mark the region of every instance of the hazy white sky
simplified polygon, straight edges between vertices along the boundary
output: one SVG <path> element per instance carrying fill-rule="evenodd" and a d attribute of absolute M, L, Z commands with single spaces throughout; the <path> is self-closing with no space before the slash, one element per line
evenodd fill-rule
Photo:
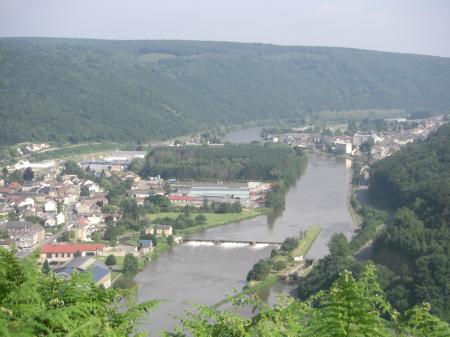
<path fill-rule="evenodd" d="M 336 46 L 437 55 L 450 57 L 450 0 L 221 0 L 17 0 L 0 0 L 0 36 L 33 36 L 103 38 L 110 39 L 179 39 L 257 42 L 290 45 L 311 45 Z"/>

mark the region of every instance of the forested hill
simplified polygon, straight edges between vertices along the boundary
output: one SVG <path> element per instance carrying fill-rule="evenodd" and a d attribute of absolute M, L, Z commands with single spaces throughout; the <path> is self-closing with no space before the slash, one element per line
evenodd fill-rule
<path fill-rule="evenodd" d="M 444 111 L 450 111 L 450 58 L 399 54 L 339 48 L 311 47 L 287 47 L 253 44 L 181 41 L 116 41 L 75 39 L 3 38 L 0 43 L 0 144 L 32 140 L 61 140 L 78 141 L 110 139 L 120 141 L 172 137 L 215 125 L 237 124 L 258 119 L 298 117 L 324 110 L 348 110 L 369 108 Z"/>
<path fill-rule="evenodd" d="M 416 303 L 425 302 L 431 303 L 434 312 L 445 320 L 450 321 L 450 123 L 441 128 L 425 142 L 412 144 L 390 157 L 374 164 L 371 170 L 371 183 L 369 192 L 375 200 L 385 202 L 395 207 L 400 207 L 393 222 L 374 243 L 374 260 L 397 272 L 397 277 L 393 279 L 387 291 L 394 303 L 402 309 Z"/>

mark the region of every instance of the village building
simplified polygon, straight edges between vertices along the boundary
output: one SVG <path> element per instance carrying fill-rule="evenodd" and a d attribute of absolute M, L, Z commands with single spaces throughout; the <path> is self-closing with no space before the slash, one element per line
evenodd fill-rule
<path fill-rule="evenodd" d="M 215 197 L 227 199 L 250 199 L 250 194 L 248 186 L 243 187 L 213 186 L 201 186 L 197 187 L 193 186 L 189 191 L 188 195 L 191 196 L 203 198 L 208 197 Z"/>
<path fill-rule="evenodd" d="M 42 245 L 41 250 L 40 261 L 43 262 L 47 259 L 49 263 L 62 263 L 74 258 L 77 253 L 81 256 L 97 256 L 101 255 L 101 252 L 105 249 L 106 245 L 102 243 L 59 243 L 57 244 L 46 244 Z"/>
<path fill-rule="evenodd" d="M 352 153 L 352 144 L 343 140 L 339 140 L 339 139 L 334 141 L 334 151 L 339 154 L 344 154 L 351 155 Z"/>
<path fill-rule="evenodd" d="M 57 204 L 54 200 L 50 200 L 45 203 L 44 208 L 45 212 L 56 212 L 57 210 Z"/>
<path fill-rule="evenodd" d="M 139 253 L 140 251 L 141 255 L 144 255 L 152 251 L 153 247 L 153 245 L 152 240 L 139 240 Z"/>
<path fill-rule="evenodd" d="M 0 239 L 0 248 L 6 249 L 7 250 L 11 250 L 15 243 L 15 241 L 14 240 L 10 238 L 5 238 L 7 239 Z"/>
<path fill-rule="evenodd" d="M 169 236 L 173 234 L 173 230 L 172 227 L 173 226 L 160 224 L 153 227 L 146 229 L 146 234 L 150 234 L 160 236 Z"/>
<path fill-rule="evenodd" d="M 65 222 L 65 215 L 63 213 L 59 213 L 58 215 L 57 213 L 55 220 L 56 220 L 56 224 L 59 225 L 64 224 Z"/>
<path fill-rule="evenodd" d="M 48 227 L 55 227 L 57 224 L 55 219 L 53 218 L 48 218 L 45 222 L 45 226 Z"/>
<path fill-rule="evenodd" d="M 61 277 L 65 279 L 70 279 L 74 273 L 88 273 L 91 275 L 92 279 L 97 286 L 101 285 L 108 289 L 111 285 L 111 270 L 103 263 L 91 257 L 75 257 L 57 268 L 53 271 L 56 276 Z"/>
<path fill-rule="evenodd" d="M 27 221 L 16 221 L 12 222 L 7 222 L 0 225 L 0 229 L 3 229 L 7 231 L 9 237 L 14 240 L 17 248 L 21 249 L 26 248 L 30 248 L 34 246 L 45 239 L 45 232 L 44 228 L 37 224 Z"/>
<path fill-rule="evenodd" d="M 29 161 L 23 160 L 15 164 L 13 167 L 14 170 L 22 170 L 27 168 L 31 168 L 34 171 L 41 171 L 49 169 L 55 167 L 56 164 L 55 161 L 44 162 L 38 163 L 30 163 Z"/>
<path fill-rule="evenodd" d="M 8 205 L 0 205 L 0 219 L 5 218 L 7 218 L 8 214 L 12 211 L 14 210 Z"/>
<path fill-rule="evenodd" d="M 186 206 L 190 206 L 199 207 L 203 205 L 203 200 L 202 198 L 184 195 L 173 194 L 169 196 L 169 201 L 173 204 L 177 206 L 182 206 L 182 207 Z"/>
<path fill-rule="evenodd" d="M 90 236 L 95 229 L 95 227 L 91 225 L 90 221 L 85 217 L 79 217 L 77 221 L 73 227 L 73 229 L 75 236 L 75 240 L 80 241 L 86 241 L 91 238 L 90 237 Z"/>

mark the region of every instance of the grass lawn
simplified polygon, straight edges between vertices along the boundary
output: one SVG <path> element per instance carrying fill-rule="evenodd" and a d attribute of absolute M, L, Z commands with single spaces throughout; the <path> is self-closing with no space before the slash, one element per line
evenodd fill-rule
<path fill-rule="evenodd" d="M 163 252 L 169 249 L 170 247 L 166 242 L 162 241 L 158 241 L 158 243 L 150 253 L 146 255 L 150 260 L 152 260 L 156 258 Z"/>
<path fill-rule="evenodd" d="M 243 289 L 242 293 L 245 294 L 254 294 L 262 291 L 268 288 L 277 283 L 279 277 L 275 274 L 269 274 L 264 280 L 258 281 L 251 281 L 246 284 Z"/>
<path fill-rule="evenodd" d="M 124 258 L 124 256 L 115 256 L 116 260 L 116 264 L 112 266 L 111 267 L 117 271 L 118 270 L 122 270 L 123 266 Z M 145 264 L 145 263 L 144 259 L 138 256 L 137 255 L 139 269 L 143 268 Z M 103 262 L 106 260 L 107 256 L 96 256 L 95 258 L 102 261 Z"/>
<path fill-rule="evenodd" d="M 291 253 L 292 256 L 305 256 L 320 233 L 321 231 L 321 226 L 319 225 L 315 225 L 308 229 L 307 231 L 304 238 L 300 241 L 298 245 Z"/>
<path fill-rule="evenodd" d="M 107 155 L 113 150 L 117 150 L 119 147 L 119 145 L 115 143 L 86 143 L 84 144 L 80 144 L 51 149 L 45 152 L 36 153 L 31 155 L 30 158 L 34 161 L 46 160 L 53 159 L 57 159 L 70 158 L 74 160 L 86 159 L 86 157 L 96 157 L 102 154 Z"/>
<path fill-rule="evenodd" d="M 198 213 L 191 213 L 191 217 L 195 218 L 196 216 L 201 214 L 205 216 L 207 220 L 206 224 L 196 226 L 181 230 L 181 234 L 188 234 L 199 230 L 222 225 L 234 222 L 250 219 L 266 213 L 266 209 L 243 209 L 241 213 L 227 213 L 223 214 L 217 213 L 206 213 L 202 212 Z M 151 220 L 155 220 L 157 218 L 163 218 L 167 217 L 175 219 L 182 213 L 178 212 L 162 212 L 164 213 L 152 214 L 151 216 Z"/>
<path fill-rule="evenodd" d="M 132 246 L 138 246 L 139 243 L 138 238 L 134 238 L 136 239 L 131 239 L 125 242 L 129 245 Z"/>

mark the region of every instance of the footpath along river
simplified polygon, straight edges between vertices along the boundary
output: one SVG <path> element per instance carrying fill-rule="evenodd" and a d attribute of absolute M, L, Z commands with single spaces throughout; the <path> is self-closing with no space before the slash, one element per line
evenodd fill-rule
<path fill-rule="evenodd" d="M 185 309 L 192 309 L 192 304 L 197 303 L 207 305 L 212 305 L 224 299 L 225 294 L 232 292 L 233 288 L 240 290 L 244 285 L 247 273 L 258 260 L 269 256 L 273 246 L 263 245 L 248 246 L 237 244 L 226 244 L 220 245 L 193 243 L 180 245 L 160 255 L 158 259 L 150 263 L 135 278 L 135 282 L 139 285 L 138 302 L 153 299 L 167 300 L 141 322 L 139 330 L 149 332 L 154 336 L 159 336 L 161 331 L 172 330 L 179 322 L 172 315 L 181 316 Z M 298 235 L 299 231 L 304 230 L 315 224 L 322 225 L 322 232 L 308 253 L 309 258 L 320 258 L 328 253 L 327 244 L 333 234 L 341 232 L 350 237 L 353 232 L 353 223 L 347 207 L 350 171 L 345 159 L 315 153 L 309 154 L 307 167 L 296 183 L 287 193 L 285 210 L 276 215 L 258 217 L 253 219 L 209 229 L 192 235 L 188 238 L 203 239 L 243 240 L 280 242 L 288 237 Z M 286 291 L 281 286 L 273 286 L 266 296 L 272 303 L 275 291 Z"/>

